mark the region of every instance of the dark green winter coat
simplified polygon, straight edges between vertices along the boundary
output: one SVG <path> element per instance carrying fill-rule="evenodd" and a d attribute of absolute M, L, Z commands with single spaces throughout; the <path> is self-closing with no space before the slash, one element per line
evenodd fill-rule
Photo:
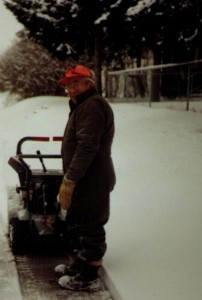
<path fill-rule="evenodd" d="M 70 113 L 68 122 L 64 134 L 62 146 L 63 169 L 66 177 L 76 183 L 71 206 L 68 212 L 67 221 L 70 224 L 87 225 L 101 223 L 106 223 L 109 217 L 109 195 L 115 184 L 115 174 L 111 154 L 111 150 L 114 134 L 114 118 L 112 110 L 107 101 L 102 97 L 98 95 L 95 89 L 91 89 L 78 96 L 76 105 L 70 99 Z"/>

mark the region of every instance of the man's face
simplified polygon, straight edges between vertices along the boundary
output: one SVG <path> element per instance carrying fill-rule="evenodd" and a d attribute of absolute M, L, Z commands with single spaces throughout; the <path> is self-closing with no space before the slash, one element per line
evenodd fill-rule
<path fill-rule="evenodd" d="M 66 86 L 65 84 L 65 89 L 69 96 L 73 102 L 76 102 L 76 97 L 80 94 L 84 92 L 89 89 L 92 85 L 91 82 L 85 80 L 87 79 L 83 78 L 72 78 Z"/>

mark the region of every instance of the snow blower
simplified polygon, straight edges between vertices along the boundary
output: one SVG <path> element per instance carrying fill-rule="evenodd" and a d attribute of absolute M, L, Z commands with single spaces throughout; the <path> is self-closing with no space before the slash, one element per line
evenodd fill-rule
<path fill-rule="evenodd" d="M 28 136 L 20 139 L 17 145 L 16 155 L 11 157 L 8 162 L 8 163 L 18 174 L 20 184 L 16 188 L 16 192 L 18 195 L 18 204 L 14 213 L 9 214 L 9 237 L 12 250 L 14 254 L 21 254 L 28 249 L 34 249 L 41 248 L 44 244 L 46 249 L 50 248 L 55 245 L 59 248 L 59 243 L 63 243 L 63 235 L 64 221 L 57 216 L 60 208 L 57 198 L 59 192 L 59 188 L 63 177 L 63 171 L 60 169 L 47 169 L 44 162 L 44 159 L 61 159 L 61 155 L 57 154 L 42 154 L 38 149 L 35 154 L 23 154 L 21 150 L 23 143 L 28 141 L 41 142 L 50 142 L 50 137 L 33 137 Z M 40 163 L 41 169 L 32 169 L 25 160 L 31 160 L 38 160 Z M 53 137 L 51 141 L 61 141 L 62 137 Z"/>

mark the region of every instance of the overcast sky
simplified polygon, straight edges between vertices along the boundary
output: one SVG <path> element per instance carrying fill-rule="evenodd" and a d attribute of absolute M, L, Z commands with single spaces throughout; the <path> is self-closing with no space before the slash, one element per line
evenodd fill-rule
<path fill-rule="evenodd" d="M 12 41 L 15 37 L 15 33 L 17 32 L 23 27 L 17 20 L 10 10 L 6 9 L 5 5 L 3 4 L 3 0 L 0 0 L 0 52 L 4 51 L 7 47 L 8 48 Z"/>

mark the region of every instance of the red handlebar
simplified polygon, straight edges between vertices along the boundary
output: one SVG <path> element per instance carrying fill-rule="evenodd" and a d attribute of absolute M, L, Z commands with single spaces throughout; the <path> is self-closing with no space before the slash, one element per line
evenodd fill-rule
<path fill-rule="evenodd" d="M 16 154 L 18 155 L 22 154 L 21 148 L 23 143 L 26 141 L 35 141 L 48 142 L 50 141 L 50 137 L 46 137 L 32 136 L 29 136 L 25 137 L 19 140 L 18 145 L 17 143 L 17 147 Z M 62 141 L 63 138 L 58 136 L 55 136 L 51 139 L 54 141 Z"/>

